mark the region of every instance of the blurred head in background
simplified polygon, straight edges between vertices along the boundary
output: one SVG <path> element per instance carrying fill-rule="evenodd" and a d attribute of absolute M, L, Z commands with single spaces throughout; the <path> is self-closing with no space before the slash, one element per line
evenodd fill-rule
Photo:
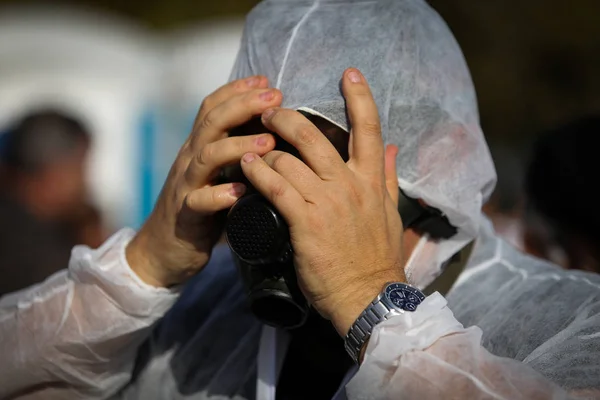
<path fill-rule="evenodd" d="M 495 190 L 489 200 L 483 207 L 483 211 L 491 220 L 498 235 L 519 249 L 523 250 L 523 231 L 522 216 L 523 202 L 524 162 L 519 146 L 497 143 L 490 141 L 490 150 L 496 169 L 498 178 Z"/>
<path fill-rule="evenodd" d="M 23 118 L 0 137 L 1 164 L 0 191 L 0 295 L 18 290 L 40 282 L 57 271 L 67 266 L 72 248 L 77 244 L 99 245 L 106 236 L 101 219 L 94 207 L 86 203 L 86 159 L 91 142 L 90 135 L 84 126 L 72 116 L 49 110 L 32 113 Z"/>
<path fill-rule="evenodd" d="M 5 134 L 1 148 L 2 160 L 2 183 L 3 191 L 11 196 L 37 218 L 54 220 L 65 217 L 73 208 L 84 201 L 86 193 L 85 171 L 86 159 L 90 145 L 90 134 L 82 124 L 71 116 L 51 110 L 44 110 L 26 116 Z"/>
<path fill-rule="evenodd" d="M 598 163 L 597 138 L 600 133 L 600 116 L 587 116 L 541 134 L 533 147 L 525 181 L 526 203 L 524 218 L 525 230 L 525 247 L 529 253 L 552 261 L 568 269 L 579 269 L 600 272 L 600 195 L 597 187 L 599 170 Z"/>

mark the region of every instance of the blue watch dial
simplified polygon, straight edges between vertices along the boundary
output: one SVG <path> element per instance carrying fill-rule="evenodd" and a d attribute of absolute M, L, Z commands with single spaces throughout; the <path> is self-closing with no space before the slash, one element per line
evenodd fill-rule
<path fill-rule="evenodd" d="M 385 295 L 390 302 L 397 308 L 407 311 L 415 311 L 418 305 L 425 299 L 425 295 L 417 289 L 402 283 L 392 283 L 387 286 L 385 290 Z"/>

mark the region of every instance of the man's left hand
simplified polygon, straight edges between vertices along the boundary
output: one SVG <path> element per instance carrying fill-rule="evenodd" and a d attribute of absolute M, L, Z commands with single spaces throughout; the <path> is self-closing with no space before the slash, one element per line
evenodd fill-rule
<path fill-rule="evenodd" d="M 356 318 L 383 288 L 387 281 L 405 281 L 403 268 L 405 263 L 402 247 L 402 223 L 396 206 L 398 189 L 394 160 L 398 150 L 394 145 L 384 149 L 377 108 L 366 80 L 357 69 L 349 69 L 344 72 L 342 86 L 351 126 L 349 149 L 350 159 L 346 164 L 336 149 L 322 133 L 299 112 L 278 108 L 268 110 L 262 115 L 263 125 L 277 133 L 298 150 L 304 162 L 288 153 L 273 151 L 261 158 L 253 153 L 246 154 L 241 162 L 244 173 L 254 187 L 276 207 L 289 225 L 291 242 L 294 252 L 294 260 L 301 289 L 308 300 L 323 317 L 331 320 L 340 335 L 345 335 Z"/>

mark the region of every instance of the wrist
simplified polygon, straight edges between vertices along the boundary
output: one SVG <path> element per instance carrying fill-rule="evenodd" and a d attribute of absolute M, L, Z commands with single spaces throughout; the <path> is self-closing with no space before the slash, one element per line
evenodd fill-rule
<path fill-rule="evenodd" d="M 165 288 L 173 285 L 165 272 L 161 272 L 161 267 L 160 263 L 150 250 L 152 246 L 147 237 L 140 231 L 131 241 L 127 246 L 125 250 L 125 256 L 131 270 L 145 283 L 155 287 L 161 287 Z"/>
<path fill-rule="evenodd" d="M 351 327 L 359 316 L 365 309 L 381 292 L 387 283 L 392 282 L 407 282 L 403 271 L 396 269 L 386 271 L 373 275 L 361 280 L 360 284 L 347 287 L 341 294 L 331 315 L 331 321 L 340 336 L 345 337 Z"/>

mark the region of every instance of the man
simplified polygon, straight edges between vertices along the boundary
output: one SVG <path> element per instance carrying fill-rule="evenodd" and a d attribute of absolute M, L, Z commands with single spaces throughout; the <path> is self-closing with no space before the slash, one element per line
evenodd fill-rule
<path fill-rule="evenodd" d="M 153 214 L 138 234 L 124 230 L 97 251 L 77 248 L 69 272 L 20 297 L 3 300 L 3 333 L 25 332 L 17 341 L 11 335 L 1 344 L 11 351 L 11 365 L 0 372 L 5 393 L 67 398 L 215 398 L 258 399 L 293 398 L 297 389 L 316 398 L 567 398 L 567 392 L 597 394 L 600 283 L 595 275 L 562 272 L 504 246 L 480 216 L 481 204 L 492 190 L 495 176 L 478 123 L 474 92 L 462 55 L 442 21 L 424 2 L 383 0 L 370 2 L 265 2 L 249 15 L 245 37 L 233 75 L 234 79 L 261 71 L 278 90 L 269 88 L 265 76 L 233 81 L 206 98 L 191 135 L 178 155 Z M 298 358 L 303 336 L 264 327 L 251 313 L 229 255 L 217 250 L 207 266 L 213 246 L 220 236 L 218 211 L 230 208 L 248 188 L 237 183 L 215 184 L 220 169 L 239 162 L 248 181 L 280 211 L 289 226 L 298 281 L 307 300 L 341 337 L 356 331 L 356 323 L 389 281 L 401 288 L 405 281 L 423 289 L 441 272 L 443 264 L 478 235 L 470 262 L 448 295 L 449 303 L 437 292 L 424 299 L 414 311 L 402 312 L 376 325 L 358 348 L 345 341 L 359 365 L 348 368 L 323 392 L 309 369 L 290 373 L 290 357 L 309 365 L 310 357 Z M 435 240 L 417 229 L 403 229 L 396 207 L 398 183 L 407 195 L 421 200 L 421 205 L 441 209 L 457 231 L 449 240 Z M 260 114 L 264 125 L 296 148 L 303 161 L 276 150 L 272 135 L 228 136 L 227 132 Z M 299 109 L 350 133 L 348 162 L 307 117 L 293 110 Z M 147 337 L 152 326 L 178 298 L 178 286 L 200 270 L 142 350 L 132 377 L 137 348 Z M 327 324 L 313 324 L 313 347 L 328 339 Z M 346 362 L 332 354 L 329 366 L 338 370 Z M 480 343 L 503 357 L 493 356 Z M 15 319 L 25 327 L 15 330 Z M 43 320 L 35 318 L 43 307 Z"/>
<path fill-rule="evenodd" d="M 71 248 L 78 242 L 65 222 L 86 199 L 85 165 L 90 143 L 90 134 L 79 121 L 62 113 L 50 110 L 39 110 L 24 117 L 1 138 L 3 143 L 0 149 L 0 261 L 2 277 L 0 281 L 0 296 L 39 282 L 68 265 Z"/>

